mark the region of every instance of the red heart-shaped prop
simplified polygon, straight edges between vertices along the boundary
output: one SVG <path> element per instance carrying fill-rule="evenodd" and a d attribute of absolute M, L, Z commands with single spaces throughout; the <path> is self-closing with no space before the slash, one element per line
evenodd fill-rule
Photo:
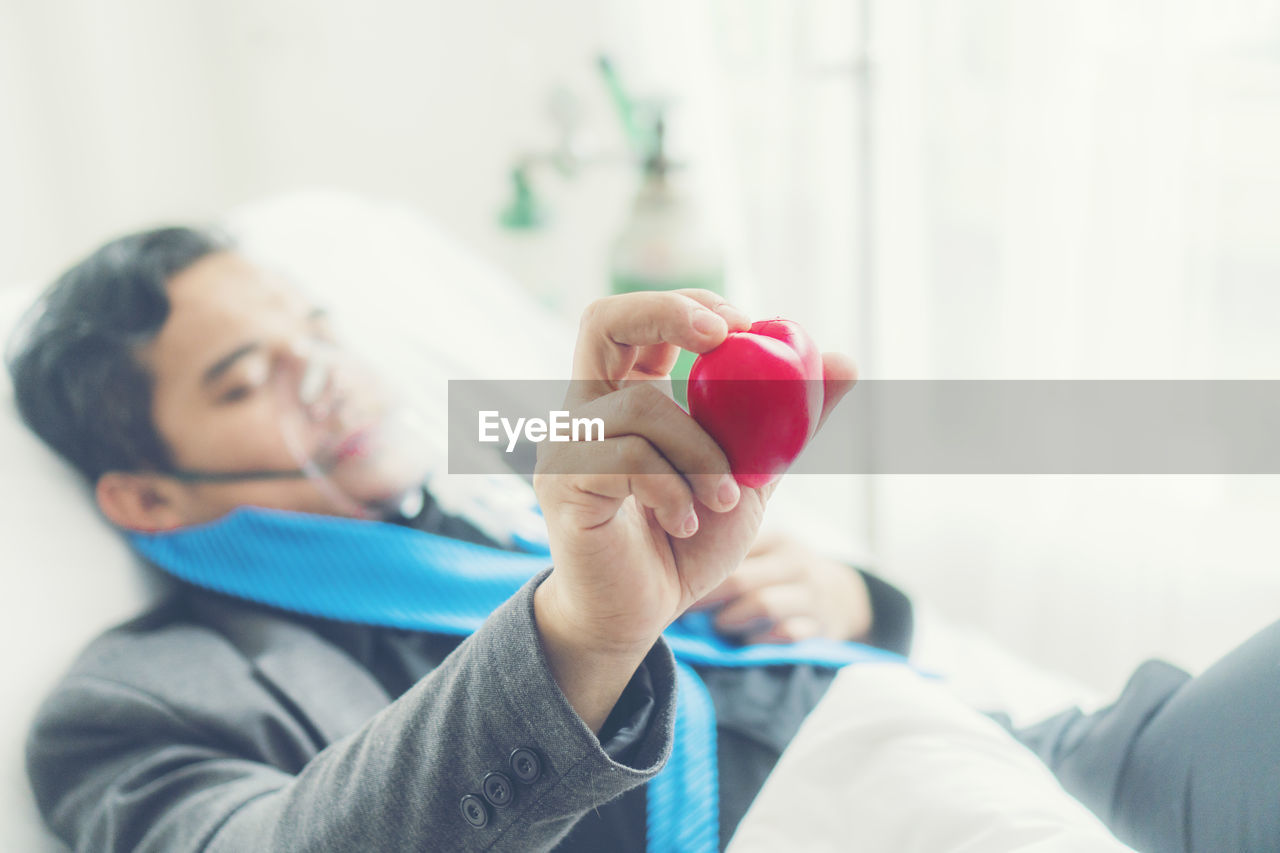
<path fill-rule="evenodd" d="M 823 406 L 823 362 L 817 347 L 798 324 L 781 318 L 754 322 L 748 331 L 730 333 L 722 344 L 696 358 L 688 379 L 689 413 L 726 453 L 736 480 L 744 486 L 757 488 L 772 482 L 790 466 L 816 430 Z"/>

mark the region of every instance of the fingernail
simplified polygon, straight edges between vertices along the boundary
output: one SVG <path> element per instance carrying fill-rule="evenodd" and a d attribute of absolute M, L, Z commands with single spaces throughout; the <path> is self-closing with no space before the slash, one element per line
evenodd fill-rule
<path fill-rule="evenodd" d="M 749 316 L 743 311 L 734 306 L 728 302 L 724 302 L 716 307 L 716 311 L 731 325 L 743 325 L 750 326 L 751 322 Z"/>
<path fill-rule="evenodd" d="M 726 327 L 725 321 L 720 316 L 705 308 L 699 308 L 693 314 L 693 326 L 700 334 L 713 335 L 724 331 Z"/>
<path fill-rule="evenodd" d="M 726 507 L 734 505 L 740 495 L 740 490 L 734 478 L 730 475 L 726 475 L 721 481 L 717 490 L 717 497 L 721 504 Z"/>
<path fill-rule="evenodd" d="M 698 519 L 695 511 L 691 509 L 683 524 L 683 530 L 686 535 L 692 535 L 698 528 Z"/>

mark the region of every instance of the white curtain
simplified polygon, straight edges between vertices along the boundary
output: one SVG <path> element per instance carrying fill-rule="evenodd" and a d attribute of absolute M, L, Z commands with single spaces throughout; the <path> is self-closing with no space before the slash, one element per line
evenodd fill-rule
<path fill-rule="evenodd" d="M 1280 373 L 1280 4 L 1274 2 L 974 0 L 897 0 L 874 4 L 874 246 L 872 376 L 937 378 L 1277 378 Z M 1030 655 L 1111 689 L 1142 655 L 1159 654 L 1197 668 L 1280 613 L 1280 550 L 1272 533 L 1280 496 L 1277 480 L 1264 477 L 976 478 L 883 478 L 874 491 L 876 545 L 890 566 L 954 612 L 989 627 Z"/>

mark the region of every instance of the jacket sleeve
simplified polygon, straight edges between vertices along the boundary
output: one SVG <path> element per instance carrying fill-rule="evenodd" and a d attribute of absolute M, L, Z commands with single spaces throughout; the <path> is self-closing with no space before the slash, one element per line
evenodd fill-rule
<path fill-rule="evenodd" d="M 913 606 L 906 594 L 885 580 L 866 570 L 858 568 L 858 572 L 866 585 L 872 613 L 872 626 L 866 642 L 871 645 L 906 656 L 910 654 L 914 629 Z"/>
<path fill-rule="evenodd" d="M 1138 850 L 1235 851 L 1280 850 L 1280 811 L 1275 807 L 1280 784 L 1280 728 L 1276 724 L 1276 710 L 1280 705 L 1280 621 L 1261 630 L 1193 678 L 1182 669 L 1155 659 L 1138 666 L 1115 703 L 1087 715 L 1074 708 L 1014 734 L 1048 764 L 1064 787 L 1098 815 L 1119 838 Z"/>
<path fill-rule="evenodd" d="M 612 759 L 570 706 L 550 674 L 533 622 L 532 593 L 541 578 L 534 578 L 429 675 L 351 734 L 291 767 L 287 748 L 250 750 L 220 726 L 220 712 L 238 689 L 212 667 L 203 708 L 194 710 L 145 680 L 129 679 L 118 649 L 91 667 L 76 667 L 43 706 L 28 741 L 28 770 L 40 808 L 55 831 L 79 851 L 159 851 L 546 850 L 554 846 L 583 814 L 657 775 L 671 750 L 675 695 L 674 662 L 660 640 L 641 666 L 656 698 L 652 715 L 622 764 Z M 288 731 L 299 725 L 281 703 L 278 713 L 265 719 L 263 740 L 289 744 Z M 495 771 L 509 779 L 509 803 L 500 789 L 485 797 L 485 777 Z"/>

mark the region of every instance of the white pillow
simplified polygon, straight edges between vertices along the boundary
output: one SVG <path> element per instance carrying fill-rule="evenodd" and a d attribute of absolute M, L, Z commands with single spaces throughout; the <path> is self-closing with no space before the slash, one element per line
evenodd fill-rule
<path fill-rule="evenodd" d="M 228 224 L 246 251 L 291 274 L 334 309 L 335 318 L 378 356 L 390 350 L 402 369 L 427 371 L 438 378 L 555 379 L 569 374 L 575 331 L 502 271 L 407 205 L 367 200 L 337 192 L 315 190 L 279 196 L 245 206 L 232 214 Z"/>
<path fill-rule="evenodd" d="M 0 371 L 0 470 L 4 473 L 0 495 L 0 518 L 3 522 L 7 590 L 0 600 L 6 685 L 0 709 L 0 848 L 12 850 L 62 850 L 43 828 L 28 787 L 23 762 L 24 736 L 37 706 L 80 649 L 97 633 L 142 609 L 155 594 L 154 578 L 142 570 L 124 543 L 100 518 L 79 475 L 47 449 L 19 420 L 7 371 Z M 6 341 L 11 328 L 37 296 L 40 288 L 25 286 L 0 289 L 0 333 Z"/>
<path fill-rule="evenodd" d="M 375 355 L 390 359 L 405 382 L 443 401 L 447 378 L 549 378 L 568 373 L 573 333 L 520 287 L 410 208 L 366 200 L 334 192 L 306 192 L 263 200 L 233 213 L 228 222 L 250 249 L 286 269 L 320 294 Z M 163 580 L 139 565 L 120 537 L 97 515 L 89 491 L 76 474 L 26 429 L 16 414 L 7 370 L 0 379 L 0 517 L 3 521 L 7 588 L 0 605 L 6 683 L 0 710 L 0 850 L 58 850 L 39 822 L 22 767 L 23 740 L 36 707 L 77 654 L 97 633 L 143 609 L 163 588 Z M 0 334 L 3 340 L 43 288 L 31 286 L 0 287 Z"/>
<path fill-rule="evenodd" d="M 830 851 L 866 850 L 916 853 L 1133 853 L 1115 839 L 1093 814 L 1064 791 L 1044 764 L 996 723 L 958 701 L 943 681 L 927 679 L 904 667 L 871 664 L 844 668 L 788 747 L 733 837 L 728 853 L 772 853 L 779 850 Z"/>

